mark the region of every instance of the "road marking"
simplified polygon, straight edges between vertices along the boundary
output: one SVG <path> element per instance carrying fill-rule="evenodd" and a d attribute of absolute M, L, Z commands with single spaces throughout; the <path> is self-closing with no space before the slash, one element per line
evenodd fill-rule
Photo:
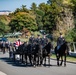
<path fill-rule="evenodd" d="M 4 73 L 0 71 L 0 75 L 8 75 Z"/>

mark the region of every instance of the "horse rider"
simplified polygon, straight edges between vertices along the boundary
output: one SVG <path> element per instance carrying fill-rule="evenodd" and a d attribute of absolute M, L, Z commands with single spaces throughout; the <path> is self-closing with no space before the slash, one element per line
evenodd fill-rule
<path fill-rule="evenodd" d="M 65 42 L 65 40 L 61 32 L 60 35 L 57 40 L 57 51 L 59 49 L 61 45 Z"/>
<path fill-rule="evenodd" d="M 37 44 L 40 44 L 41 46 L 42 42 L 42 39 L 38 33 L 36 40 L 35 40 Z"/>
<path fill-rule="evenodd" d="M 35 41 L 35 38 L 33 34 L 32 34 L 30 38 L 29 37 L 29 42 L 32 43 L 36 42 Z"/>
<path fill-rule="evenodd" d="M 42 46 L 45 47 L 46 46 L 48 42 L 48 37 L 47 39 L 46 35 L 43 35 L 42 42 Z"/>

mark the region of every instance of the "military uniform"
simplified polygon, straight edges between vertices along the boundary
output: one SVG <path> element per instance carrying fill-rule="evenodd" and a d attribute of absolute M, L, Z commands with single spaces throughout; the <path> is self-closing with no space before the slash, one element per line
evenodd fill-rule
<path fill-rule="evenodd" d="M 61 48 L 60 47 L 65 41 L 64 37 L 59 37 L 57 40 L 57 49 Z"/>
<path fill-rule="evenodd" d="M 36 40 L 35 40 L 37 44 L 41 44 L 42 40 L 41 38 L 36 38 Z"/>
<path fill-rule="evenodd" d="M 64 37 L 59 37 L 57 40 L 57 45 L 62 45 L 65 41 Z"/>
<path fill-rule="evenodd" d="M 45 47 L 48 42 L 48 40 L 45 36 L 45 39 L 43 36 L 42 41 L 42 46 Z"/>
<path fill-rule="evenodd" d="M 30 43 L 34 43 L 35 42 L 35 38 L 34 37 L 30 37 L 29 40 Z"/>

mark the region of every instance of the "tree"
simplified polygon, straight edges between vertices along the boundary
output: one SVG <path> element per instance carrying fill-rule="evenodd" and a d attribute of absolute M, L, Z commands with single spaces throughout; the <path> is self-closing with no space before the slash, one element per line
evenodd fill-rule
<path fill-rule="evenodd" d="M 76 29 L 76 0 L 71 0 L 71 3 L 73 3 L 73 9 L 72 7 L 74 17 L 74 21 L 75 27 Z"/>
<path fill-rule="evenodd" d="M 69 31 L 68 30 L 68 34 L 67 32 L 65 37 L 68 42 L 76 42 L 76 29 L 75 28 Z"/>
<path fill-rule="evenodd" d="M 0 15 L 0 33 L 3 34 L 9 32 L 10 28 L 8 25 L 9 21 L 10 21 L 10 17 L 6 15 Z"/>
<path fill-rule="evenodd" d="M 21 8 L 17 8 L 14 13 L 15 14 L 19 12 L 25 12 L 29 13 L 29 11 L 26 7 L 26 5 L 22 5 Z"/>
<path fill-rule="evenodd" d="M 44 12 L 44 14 L 42 18 L 43 28 L 45 30 L 50 33 L 51 32 L 52 32 L 55 27 L 55 14 L 54 14 L 52 6 L 48 5 L 50 4 L 41 3 L 39 6 L 39 9 Z"/>
<path fill-rule="evenodd" d="M 25 28 L 26 28 L 31 31 L 32 30 L 33 31 L 37 30 L 37 26 L 35 18 L 35 16 L 30 14 L 31 13 L 23 12 L 20 12 L 16 13 L 14 17 L 9 24 L 9 25 L 11 28 L 12 32 L 14 32 L 14 30 L 17 31 L 22 31 L 24 27 Z"/>
<path fill-rule="evenodd" d="M 44 12 L 42 10 L 38 9 L 36 11 L 36 22 L 38 26 L 38 30 L 44 29 L 43 28 L 43 23 L 42 19 L 43 21 Z"/>
<path fill-rule="evenodd" d="M 74 21 L 72 11 L 72 7 L 73 3 L 72 5 L 71 0 L 48 0 L 48 2 L 51 7 L 51 12 L 53 16 L 54 14 L 54 21 L 56 25 L 55 24 L 56 28 L 54 29 L 57 29 L 53 31 L 58 31 L 60 33 L 61 32 L 65 34 L 67 31 L 74 28 Z M 71 18 L 71 19 L 70 20 L 70 18 Z"/>
<path fill-rule="evenodd" d="M 19 12 L 22 11 L 18 8 L 17 8 L 14 13 L 14 14 Z"/>
<path fill-rule="evenodd" d="M 0 34 L 4 34 L 5 32 L 5 24 L 4 23 L 0 21 Z"/>
<path fill-rule="evenodd" d="M 22 11 L 20 12 L 25 12 L 29 13 L 29 11 L 26 7 L 26 5 L 22 5 L 20 10 Z"/>
<path fill-rule="evenodd" d="M 35 16 L 36 14 L 36 22 L 38 27 L 38 31 L 39 30 L 43 28 L 43 24 L 42 19 L 44 15 L 44 11 L 43 11 L 37 7 L 38 6 L 34 3 L 32 3 L 31 9 L 34 13 Z"/>
<path fill-rule="evenodd" d="M 37 8 L 37 7 L 36 3 L 32 3 L 31 8 L 31 10 L 35 11 Z"/>

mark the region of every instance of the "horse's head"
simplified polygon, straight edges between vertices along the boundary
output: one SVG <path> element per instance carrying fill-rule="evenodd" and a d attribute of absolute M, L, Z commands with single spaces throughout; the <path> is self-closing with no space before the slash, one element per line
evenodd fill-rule
<path fill-rule="evenodd" d="M 67 46 L 67 43 L 69 42 L 66 41 L 65 40 L 61 46 Z"/>
<path fill-rule="evenodd" d="M 61 50 L 62 48 L 65 52 L 65 53 L 69 54 L 69 49 L 68 42 L 66 40 L 61 47 Z"/>

